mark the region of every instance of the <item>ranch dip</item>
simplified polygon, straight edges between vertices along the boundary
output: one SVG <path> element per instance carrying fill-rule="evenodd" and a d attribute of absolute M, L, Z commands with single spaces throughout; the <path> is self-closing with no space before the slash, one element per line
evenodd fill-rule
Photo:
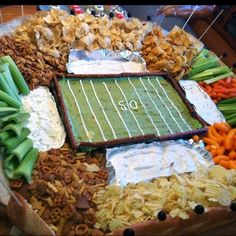
<path fill-rule="evenodd" d="M 32 90 L 29 95 L 21 97 L 24 109 L 26 112 L 30 113 L 30 117 L 27 122 L 26 127 L 28 127 L 31 131 L 28 137 L 33 140 L 33 146 L 40 151 L 45 151 L 49 150 L 53 148 L 55 149 L 59 148 L 64 144 L 66 136 L 65 130 L 59 115 L 54 98 L 47 87 L 41 86 L 36 89 Z"/>

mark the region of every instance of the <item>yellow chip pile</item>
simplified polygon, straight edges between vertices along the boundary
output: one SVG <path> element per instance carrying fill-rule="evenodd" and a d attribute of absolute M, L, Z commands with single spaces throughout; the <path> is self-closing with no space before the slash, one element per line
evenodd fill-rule
<path fill-rule="evenodd" d="M 151 22 L 144 23 L 136 18 L 132 18 L 128 20 L 115 18 L 111 19 L 107 16 L 101 17 L 95 17 L 88 13 L 80 14 L 73 16 L 62 10 L 53 9 L 50 11 L 46 11 L 37 13 L 30 19 L 17 28 L 14 36 L 18 39 L 22 39 L 30 41 L 32 43 L 36 44 L 40 51 L 49 53 L 55 57 L 63 56 L 64 57 L 68 57 L 69 49 L 72 48 L 91 51 L 101 49 L 122 50 L 139 51 L 142 45 L 141 42 L 146 34 L 151 30 Z"/>
<path fill-rule="evenodd" d="M 192 39 L 188 33 L 176 26 L 165 36 L 162 33 L 162 29 L 158 26 L 154 26 L 152 31 L 144 38 L 143 45 L 142 50 L 141 48 L 143 58 L 145 59 L 147 65 L 147 69 L 151 72 L 169 72 L 174 76 L 180 78 L 187 73 L 190 67 L 192 59 L 196 56 L 198 52 L 194 44 Z"/>
<path fill-rule="evenodd" d="M 123 188 L 119 186 L 111 185 L 106 187 L 106 189 L 98 192 L 95 199 L 98 205 L 98 210 L 96 214 L 96 226 L 104 231 L 108 230 L 112 231 L 119 228 L 127 226 L 134 223 L 146 221 L 150 219 L 156 219 L 157 213 L 162 209 L 172 217 L 176 217 L 177 216 L 183 219 L 189 218 L 188 214 L 194 209 L 197 204 L 202 204 L 206 209 L 213 206 L 229 206 L 236 197 L 236 170 L 227 170 L 218 165 L 208 169 L 204 169 L 190 174 L 176 175 L 169 177 L 163 177 L 156 179 L 151 182 L 141 182 L 137 184 L 130 184 Z"/>

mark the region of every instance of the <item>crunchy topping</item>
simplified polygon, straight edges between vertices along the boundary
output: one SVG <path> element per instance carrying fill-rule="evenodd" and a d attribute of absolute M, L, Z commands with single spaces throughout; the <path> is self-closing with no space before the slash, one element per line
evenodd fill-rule
<path fill-rule="evenodd" d="M 95 219 L 95 211 L 96 205 L 94 201 L 94 196 L 97 191 L 104 188 L 107 180 L 108 174 L 104 168 L 105 166 L 104 160 L 106 156 L 99 154 L 90 155 L 84 152 L 79 153 L 73 152 L 66 143 L 61 149 L 52 149 L 47 152 L 40 152 L 36 167 L 33 172 L 33 183 L 27 186 L 31 196 L 29 200 L 33 208 L 57 234 L 70 235 L 96 235 L 104 235 L 99 229 L 93 229 L 96 222 Z M 97 170 L 90 172 L 92 171 L 86 167 L 91 166 Z"/>

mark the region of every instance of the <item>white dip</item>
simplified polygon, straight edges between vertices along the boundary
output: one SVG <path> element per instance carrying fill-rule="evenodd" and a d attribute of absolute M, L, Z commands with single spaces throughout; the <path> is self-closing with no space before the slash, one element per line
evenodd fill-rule
<path fill-rule="evenodd" d="M 31 131 L 30 135 L 28 136 L 33 142 L 34 147 L 41 151 L 46 151 L 52 148 L 60 148 L 64 144 L 66 136 L 65 130 L 59 115 L 54 98 L 47 87 L 43 87 L 41 86 L 36 89 L 31 91 L 29 95 L 21 97 L 24 109 L 26 112 L 30 113 L 30 117 L 26 125 Z"/>
<path fill-rule="evenodd" d="M 117 74 L 127 72 L 132 73 L 145 72 L 145 71 L 142 64 L 131 61 L 127 61 L 109 60 L 77 60 L 79 61 L 72 62 L 68 64 L 67 63 L 67 67 L 68 73 L 81 74 Z"/>

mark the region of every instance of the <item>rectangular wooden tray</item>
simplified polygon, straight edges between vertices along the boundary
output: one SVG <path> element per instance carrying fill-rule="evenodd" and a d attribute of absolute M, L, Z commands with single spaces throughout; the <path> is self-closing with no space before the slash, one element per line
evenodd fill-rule
<path fill-rule="evenodd" d="M 191 137 L 195 134 L 204 134 L 207 130 L 207 125 L 199 116 L 185 97 L 184 92 L 176 80 L 172 79 L 168 74 L 162 73 L 123 73 L 119 75 L 75 75 L 69 74 L 64 77 L 67 78 L 72 78 L 81 80 L 84 79 L 92 78 L 96 79 L 99 78 L 104 80 L 113 78 L 119 80 L 119 78 L 128 77 L 133 78 L 131 77 L 154 76 L 160 76 L 170 83 L 171 85 L 176 91 L 188 110 L 191 116 L 199 122 L 203 126 L 198 129 L 189 130 L 182 132 L 178 132 L 170 134 L 156 135 L 158 134 L 154 133 L 122 138 L 118 138 L 96 142 L 90 142 L 81 140 L 80 142 L 77 142 L 72 130 L 72 126 L 69 117 L 68 113 L 63 96 L 62 91 L 60 87 L 59 80 L 64 79 L 62 78 L 54 79 L 51 84 L 51 89 L 56 101 L 58 108 L 60 114 L 65 126 L 68 136 L 68 137 L 73 149 L 78 149 L 83 147 L 87 147 L 104 148 L 117 146 L 134 143 L 145 142 L 149 142 L 159 140 L 167 140 L 174 139 L 187 138 Z"/>

